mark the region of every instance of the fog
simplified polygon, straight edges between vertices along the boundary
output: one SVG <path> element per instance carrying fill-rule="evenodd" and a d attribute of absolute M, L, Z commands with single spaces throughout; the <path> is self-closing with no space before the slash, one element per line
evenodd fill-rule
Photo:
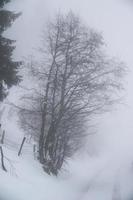
<path fill-rule="evenodd" d="M 42 0 L 14 0 L 6 7 L 16 12 L 21 11 L 22 15 L 6 33 L 11 38 L 16 39 L 16 49 L 14 53 L 14 59 L 23 59 L 24 56 L 34 53 L 36 47 L 39 46 L 41 33 L 46 24 L 47 20 L 53 17 L 55 13 L 60 12 L 64 13 L 71 9 L 83 19 L 84 23 L 102 33 L 105 43 L 105 50 L 108 55 L 116 57 L 121 60 L 124 61 L 128 68 L 128 74 L 124 81 L 125 91 L 121 95 L 123 98 L 122 104 L 116 106 L 110 113 L 106 113 L 105 115 L 97 116 L 96 121 L 98 123 L 97 132 L 94 136 L 90 136 L 87 148 L 88 155 L 94 151 L 96 154 L 108 158 L 114 165 L 116 164 L 118 168 L 123 165 L 132 163 L 133 159 L 133 24 L 133 2 L 126 0 L 63 0 L 48 0 L 50 1 Z"/>
<path fill-rule="evenodd" d="M 105 43 L 105 48 L 107 53 L 112 56 L 116 57 L 124 62 L 128 66 L 129 70 L 128 75 L 124 81 L 125 91 L 122 95 L 123 95 L 123 105 L 119 105 L 118 107 L 105 117 L 105 120 L 102 119 L 102 127 L 98 130 L 102 133 L 104 132 L 107 137 L 107 141 L 110 142 L 112 141 L 112 145 L 120 145 L 120 148 L 129 148 L 129 146 L 132 146 L 133 130 L 133 125 L 132 121 L 133 117 L 133 96 L 132 92 L 133 76 L 132 70 L 133 62 L 133 58 L 132 54 L 133 50 L 133 29 L 132 25 L 133 17 L 133 5 L 129 1 L 117 0 L 92 0 L 84 0 L 84 2 L 80 0 L 63 1 L 59 0 L 53 2 L 52 0 L 47 1 L 41 0 L 36 1 L 34 0 L 22 0 L 24 1 L 16 0 L 8 5 L 8 8 L 16 12 L 21 11 L 22 15 L 14 24 L 10 30 L 8 30 L 6 34 L 12 38 L 17 40 L 16 45 L 17 45 L 16 49 L 14 53 L 14 57 L 20 59 L 27 55 L 32 54 L 39 45 L 40 41 L 41 33 L 47 21 L 48 20 L 53 17 L 55 13 L 59 12 L 66 12 L 72 10 L 81 17 L 86 24 L 101 33 L 102 33 Z"/>

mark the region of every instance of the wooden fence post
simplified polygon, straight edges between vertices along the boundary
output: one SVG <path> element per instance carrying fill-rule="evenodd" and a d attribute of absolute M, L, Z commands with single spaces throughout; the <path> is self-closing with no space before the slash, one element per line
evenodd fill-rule
<path fill-rule="evenodd" d="M 20 156 L 24 143 L 26 139 L 26 137 L 24 137 L 21 144 L 18 154 L 18 156 Z"/>
<path fill-rule="evenodd" d="M 1 162 L 2 168 L 6 173 L 7 171 L 6 167 L 5 169 L 4 160 L 4 155 L 3 151 L 2 146 L 0 146 L 1 158 Z"/>
<path fill-rule="evenodd" d="M 5 129 L 2 134 L 1 143 L 2 144 L 4 144 L 5 133 Z"/>

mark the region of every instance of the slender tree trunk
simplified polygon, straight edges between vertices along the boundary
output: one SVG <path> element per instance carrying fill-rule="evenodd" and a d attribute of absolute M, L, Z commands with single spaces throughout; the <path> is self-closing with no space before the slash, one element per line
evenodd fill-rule
<path fill-rule="evenodd" d="M 39 157 L 40 163 L 44 164 L 44 139 L 45 133 L 44 132 L 45 128 L 46 114 L 46 106 L 47 106 L 45 103 L 44 108 L 42 112 L 42 120 L 41 131 L 39 139 Z"/>
<path fill-rule="evenodd" d="M 44 164 L 44 146 L 45 140 L 44 142 L 45 136 L 45 126 L 46 122 L 47 108 L 47 104 L 49 92 L 49 88 L 50 84 L 51 75 L 54 63 L 55 60 L 54 60 L 50 68 L 49 73 L 49 74 L 46 87 L 46 91 L 44 99 L 45 103 L 44 101 L 44 106 L 42 110 L 42 120 L 41 131 L 39 139 L 39 159 L 42 164 Z"/>
<path fill-rule="evenodd" d="M 44 134 L 41 133 L 39 140 L 39 159 L 41 164 L 44 164 Z"/>

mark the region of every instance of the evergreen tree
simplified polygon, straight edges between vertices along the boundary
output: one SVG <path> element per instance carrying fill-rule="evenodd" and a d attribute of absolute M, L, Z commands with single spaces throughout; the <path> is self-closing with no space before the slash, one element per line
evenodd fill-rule
<path fill-rule="evenodd" d="M 6 29 L 11 26 L 13 21 L 21 14 L 19 13 L 16 14 L 10 11 L 3 9 L 3 6 L 11 0 L 1 0 L 0 3 L 0 101 L 1 101 L 6 97 L 7 93 L 5 87 L 9 88 L 13 85 L 17 84 L 20 80 L 20 76 L 18 74 L 18 69 L 21 63 L 22 62 L 17 62 L 13 61 L 12 57 L 13 51 L 15 48 L 15 46 L 13 45 L 15 41 L 4 37 L 3 34 Z"/>
<path fill-rule="evenodd" d="M 9 0 L 0 0 L 0 7 L 3 7 L 4 5 L 5 4 L 11 1 Z"/>

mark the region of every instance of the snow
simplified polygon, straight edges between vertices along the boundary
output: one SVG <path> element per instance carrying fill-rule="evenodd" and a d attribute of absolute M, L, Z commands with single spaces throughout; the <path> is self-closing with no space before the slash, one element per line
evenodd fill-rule
<path fill-rule="evenodd" d="M 41 166 L 38 161 L 34 159 L 33 150 L 33 145 L 31 141 L 31 143 L 27 140 L 24 145 L 21 156 L 18 158 L 18 151 L 24 135 L 18 128 L 14 122 L 16 120 L 10 119 L 4 126 L 6 133 L 5 142 L 3 148 L 5 165 L 8 171 L 7 173 L 0 169 L 0 199 L 5 200 L 26 200 L 30 199 L 34 200 L 38 199 L 39 200 L 44 200 L 44 199 L 48 200 L 55 199 L 55 196 L 58 200 L 77 199 L 77 194 L 76 187 L 69 182 L 67 177 L 60 176 L 59 178 L 47 175 L 43 170 Z"/>
<path fill-rule="evenodd" d="M 5 140 L 3 147 L 4 157 L 5 155 L 5 165 L 8 171 L 7 173 L 0 169 L 0 200 L 30 200 L 28 199 L 37 200 L 51 200 L 55 199 L 62 200 L 108 200 L 115 200 L 114 196 L 122 196 L 124 200 L 129 200 L 133 195 L 133 175 L 132 152 L 126 153 L 127 159 L 124 158 L 125 154 L 124 153 L 122 157 L 122 152 L 116 151 L 108 152 L 108 150 L 105 154 L 105 148 L 102 153 L 96 154 L 92 154 L 93 149 L 91 149 L 91 154 L 87 153 L 86 149 L 81 153 L 76 155 L 65 164 L 63 168 L 58 177 L 50 176 L 46 174 L 43 170 L 41 165 L 34 156 L 33 151 L 33 147 L 34 143 L 31 139 L 31 141 L 27 138 L 23 148 L 22 153 L 20 157 L 17 155 L 23 138 L 25 135 L 20 129 L 17 124 L 17 118 L 15 114 L 10 111 L 10 106 L 6 105 L 3 113 L 1 118 L 2 126 L 6 133 Z M 97 146 L 96 140 L 92 145 Z M 1 111 L 3 108 L 1 105 Z M 100 136 L 102 140 L 102 135 L 100 135 Z M 93 140 L 89 141 L 93 143 Z"/>
<path fill-rule="evenodd" d="M 51 200 L 55 199 L 62 200 L 104 200 L 112 200 L 114 193 L 118 193 L 118 195 L 122 195 L 124 198 L 124 200 L 128 200 L 133 193 L 133 166 L 129 163 L 124 164 L 123 162 L 117 161 L 116 163 L 112 163 L 111 155 L 107 160 L 107 156 L 91 156 L 83 154 L 79 155 L 68 161 L 68 164 L 64 166 L 62 171 L 58 177 L 50 176 L 43 171 L 41 166 L 38 161 L 34 159 L 33 150 L 33 144 L 28 142 L 25 143 L 20 157 L 17 156 L 19 145 L 20 147 L 21 142 L 20 138 L 23 139 L 23 133 L 20 131 L 19 133 L 17 126 L 12 121 L 8 122 L 8 136 L 11 143 L 14 141 L 18 144 L 13 147 L 8 145 L 5 138 L 5 144 L 3 145 L 3 149 L 5 157 L 5 165 L 9 173 L 4 172 L 1 168 L 0 173 L 0 200 L 30 200 L 28 199 L 36 200 Z M 9 133 L 10 128 L 16 128 L 17 132 L 12 133 L 12 138 Z M 16 134 L 17 133 L 18 137 L 16 140 Z M 118 160 L 115 157 L 114 160 Z"/>
<path fill-rule="evenodd" d="M 66 184 L 66 181 L 62 179 L 58 180 L 57 178 L 48 176 L 48 175 L 44 173 L 39 162 L 34 160 L 32 156 L 24 151 L 22 152 L 22 156 L 20 157 L 17 156 L 17 151 L 13 151 L 8 149 L 5 147 L 3 147 L 4 154 L 9 160 L 10 158 L 10 163 L 5 159 L 5 165 L 8 169 L 8 173 L 4 172 L 5 171 L 0 170 L 0 199 L 21 200 L 32 199 L 32 200 L 36 199 L 40 200 L 47 199 L 47 200 L 54 199 L 55 197 L 60 200 L 65 199 L 71 199 L 71 198 L 74 194 L 69 184 Z M 12 166 L 10 164 L 11 162 Z"/>
<path fill-rule="evenodd" d="M 19 158 L 17 154 L 24 135 L 24 133 L 17 127 L 17 119 L 14 112 L 10 112 L 8 116 L 9 108 L 7 104 L 0 105 L 0 120 L 2 123 L 2 127 L 6 132 L 5 144 L 3 145 L 3 149 L 5 157 L 5 165 L 9 173 L 7 173 L 0 169 L 0 200 L 72 200 L 117 200 L 129 200 L 133 199 L 133 166 L 132 162 L 133 158 L 132 154 L 133 150 L 132 140 L 133 142 L 132 132 L 133 128 L 132 121 L 133 116 L 132 107 L 133 98 L 132 91 L 132 69 L 129 77 L 128 75 L 128 87 L 127 96 L 129 107 L 128 109 L 118 110 L 119 114 L 113 113 L 112 116 L 105 116 L 102 123 L 104 126 L 99 128 L 98 133 L 102 131 L 102 134 L 98 134 L 90 140 L 89 146 L 91 148 L 91 155 L 88 153 L 82 153 L 69 160 L 67 165 L 64 166 L 63 169 L 58 177 L 49 176 L 43 172 L 42 168 L 38 161 L 34 159 L 33 150 L 33 144 L 26 142 L 22 151 L 22 154 Z M 124 2 L 119 5 L 119 1 L 107 1 L 103 0 L 99 2 L 98 0 L 91 1 L 87 0 L 85 2 L 73 0 L 73 2 L 69 0 L 63 2 L 59 0 L 55 2 L 51 1 L 47 2 L 44 1 L 45 6 L 45 10 L 39 6 L 42 1 L 28 0 L 19 1 L 17 0 L 14 8 L 14 4 L 8 5 L 14 10 L 23 10 L 23 14 L 14 24 L 9 34 L 13 39 L 17 39 L 17 48 L 14 56 L 19 58 L 32 52 L 32 47 L 38 45 L 39 36 L 42 25 L 43 18 L 47 19 L 49 16 L 61 7 L 63 11 L 68 9 L 69 7 L 75 10 L 79 9 L 79 12 L 88 24 L 97 29 L 102 31 L 106 42 L 108 51 L 112 54 L 119 57 L 129 65 L 132 67 L 133 62 L 132 55 L 132 37 L 133 29 L 131 25 L 133 20 L 132 7 L 129 8 Z M 11 102 L 17 102 L 19 96 L 20 90 L 15 87 L 11 89 L 12 96 L 8 97 Z M 93 152 L 99 150 L 99 141 L 102 141 L 102 154 L 93 155 Z M 36 15 L 36 10 L 39 10 L 40 15 Z M 25 36 L 24 38 L 23 30 L 25 30 Z"/>

